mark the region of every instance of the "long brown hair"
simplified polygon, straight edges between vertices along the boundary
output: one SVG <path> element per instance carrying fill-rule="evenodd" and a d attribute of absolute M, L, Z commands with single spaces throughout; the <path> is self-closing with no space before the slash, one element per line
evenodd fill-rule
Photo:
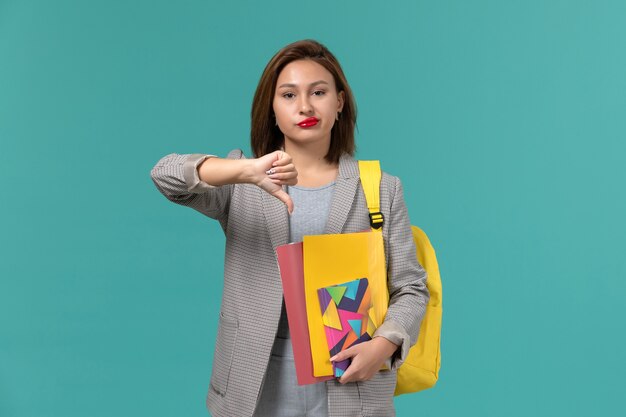
<path fill-rule="evenodd" d="M 284 136 L 279 127 L 275 125 L 273 114 L 273 100 L 278 77 L 283 68 L 291 62 L 304 59 L 309 59 L 321 65 L 333 75 L 337 92 L 344 91 L 344 103 L 340 117 L 335 123 L 331 132 L 331 141 L 328 153 L 324 158 L 331 163 L 337 163 L 344 152 L 353 155 L 355 150 L 354 131 L 356 124 L 356 106 L 352 93 L 342 69 L 337 59 L 325 46 L 314 40 L 302 40 L 287 45 L 274 55 L 263 71 L 254 96 L 251 114 L 251 147 L 255 157 L 259 157 L 274 151 L 283 146 Z"/>

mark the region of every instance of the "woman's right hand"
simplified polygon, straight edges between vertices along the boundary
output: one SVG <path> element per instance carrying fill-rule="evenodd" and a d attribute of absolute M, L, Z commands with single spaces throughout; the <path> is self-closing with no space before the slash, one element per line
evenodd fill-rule
<path fill-rule="evenodd" d="M 293 185 L 297 184 L 297 172 L 290 156 L 286 152 L 278 150 L 253 160 L 254 180 L 254 184 L 285 203 L 290 214 L 293 212 L 294 205 L 290 197 L 283 189 L 283 185 Z"/>

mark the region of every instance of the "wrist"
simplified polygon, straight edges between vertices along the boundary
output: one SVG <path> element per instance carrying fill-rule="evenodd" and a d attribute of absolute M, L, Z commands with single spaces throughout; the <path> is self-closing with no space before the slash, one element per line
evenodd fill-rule
<path fill-rule="evenodd" d="M 241 182 L 257 185 L 261 182 L 262 178 L 263 179 L 261 175 L 257 172 L 259 168 L 257 166 L 257 159 L 246 159 L 241 161 L 243 165 L 241 171 Z"/>
<path fill-rule="evenodd" d="M 372 339 L 377 345 L 385 355 L 385 357 L 391 357 L 397 350 L 399 346 L 382 336 L 377 336 Z"/>

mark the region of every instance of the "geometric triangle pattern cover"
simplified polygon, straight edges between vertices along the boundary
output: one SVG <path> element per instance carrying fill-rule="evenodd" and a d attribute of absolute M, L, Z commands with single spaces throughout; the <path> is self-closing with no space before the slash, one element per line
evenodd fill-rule
<path fill-rule="evenodd" d="M 368 278 L 362 278 L 343 283 L 317 289 L 327 343 L 331 357 L 338 353 L 355 345 L 371 339 L 377 327 L 373 321 L 371 311 L 372 305 Z M 350 364 L 350 359 L 333 363 L 333 373 L 335 377 L 340 377 Z"/>
<path fill-rule="evenodd" d="M 336 305 L 334 302 L 329 302 L 328 307 L 327 305 L 326 310 L 323 314 L 323 321 L 324 325 L 340 331 L 342 330 L 342 327 L 339 314 L 338 313 Z"/>
<path fill-rule="evenodd" d="M 337 306 L 339 304 L 341 300 L 347 289 L 347 287 L 342 285 L 335 285 L 330 287 L 326 287 L 326 289 L 334 302 Z"/>

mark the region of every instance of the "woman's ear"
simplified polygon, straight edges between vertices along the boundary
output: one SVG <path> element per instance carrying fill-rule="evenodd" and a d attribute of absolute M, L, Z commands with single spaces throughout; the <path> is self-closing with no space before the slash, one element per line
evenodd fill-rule
<path fill-rule="evenodd" d="M 345 94 L 343 90 L 338 93 L 338 105 L 337 112 L 341 112 L 343 108 L 345 100 Z"/>

